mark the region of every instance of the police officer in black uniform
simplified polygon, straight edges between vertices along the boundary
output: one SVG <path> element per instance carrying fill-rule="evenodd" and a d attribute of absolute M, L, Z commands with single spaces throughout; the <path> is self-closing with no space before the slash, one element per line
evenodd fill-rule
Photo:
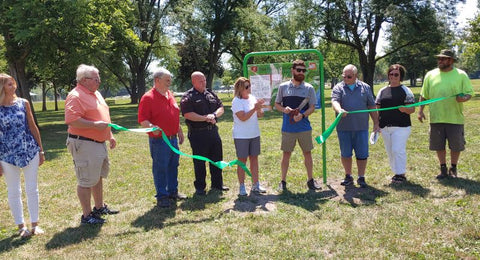
<path fill-rule="evenodd" d="M 218 133 L 217 118 L 223 115 L 224 109 L 222 102 L 213 92 L 206 88 L 206 79 L 203 73 L 197 71 L 192 73 L 191 77 L 193 87 L 184 94 L 181 100 L 181 110 L 188 127 L 188 136 L 193 154 L 203 156 L 208 158 L 215 162 L 223 160 L 222 142 Z M 206 166 L 204 161 L 193 159 L 195 175 L 194 185 L 196 190 L 195 195 L 205 195 L 206 181 Z M 222 191 L 227 191 L 229 188 L 223 185 L 223 181 L 222 170 L 211 164 L 210 163 L 211 188 Z"/>

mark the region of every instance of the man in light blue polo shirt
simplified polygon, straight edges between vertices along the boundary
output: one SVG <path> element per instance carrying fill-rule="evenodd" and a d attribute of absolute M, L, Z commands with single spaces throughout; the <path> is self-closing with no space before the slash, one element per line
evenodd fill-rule
<path fill-rule="evenodd" d="M 360 187 L 367 187 L 364 176 L 368 157 L 368 144 L 369 114 L 374 123 L 373 131 L 379 131 L 378 112 L 348 114 L 348 111 L 352 111 L 370 109 L 376 108 L 372 92 L 369 85 L 357 79 L 358 71 L 354 65 L 348 64 L 343 70 L 343 81 L 337 84 L 332 91 L 332 106 L 337 115 L 343 111 L 343 117 L 336 127 L 341 151 L 341 161 L 345 171 L 345 178 L 340 184 L 344 186 L 348 186 L 353 184 L 352 169 L 352 151 L 355 151 L 356 160 L 358 172 L 358 178 L 357 182 Z"/>
<path fill-rule="evenodd" d="M 296 144 L 297 140 L 303 152 L 305 166 L 307 170 L 307 178 L 308 176 L 307 187 L 311 190 L 317 190 L 321 188 L 313 178 L 313 162 L 311 150 L 313 150 L 312 129 L 308 116 L 312 114 L 315 109 L 316 99 L 315 90 L 311 84 L 304 82 L 306 70 L 305 62 L 301 60 L 294 60 L 291 71 L 292 75 L 292 80 L 280 84 L 275 102 L 275 108 L 283 113 L 282 136 L 281 150 L 283 151 L 283 155 L 281 163 L 282 179 L 280 183 L 280 189 L 285 192 L 286 188 L 286 176 L 288 171 L 290 158 Z M 302 102 L 307 104 L 302 108 Z"/>

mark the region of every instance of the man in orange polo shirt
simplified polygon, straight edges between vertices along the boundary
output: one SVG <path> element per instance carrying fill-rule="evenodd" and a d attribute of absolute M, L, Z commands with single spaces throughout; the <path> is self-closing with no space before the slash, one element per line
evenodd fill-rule
<path fill-rule="evenodd" d="M 81 224 L 102 224 L 106 221 L 100 215 L 117 214 L 119 210 L 113 210 L 107 207 L 103 200 L 103 188 L 102 179 L 107 177 L 109 170 L 109 159 L 105 141 L 109 140 L 110 150 L 116 147 L 116 141 L 108 125 L 111 121 L 110 119 L 109 108 L 100 93 L 97 91 L 101 82 L 98 69 L 92 66 L 82 64 L 77 68 L 76 75 L 77 86 L 69 93 L 65 102 L 65 122 L 68 126 L 68 130 L 67 147 L 73 158 L 77 180 L 77 195 L 80 201 L 83 213 L 81 217 Z M 94 200 L 95 205 L 93 211 L 91 207 L 91 199 L 92 195 Z"/>
<path fill-rule="evenodd" d="M 169 141 L 172 146 L 178 149 L 178 143 L 183 144 L 184 138 L 179 119 L 180 111 L 173 94 L 169 89 L 173 75 L 167 70 L 162 68 L 153 74 L 154 80 L 154 86 L 141 99 L 138 110 L 138 121 L 143 127 L 147 128 L 156 126 L 163 130 Z M 170 198 L 174 200 L 179 199 L 186 199 L 185 195 L 178 192 L 178 175 L 179 155 L 171 150 L 167 143 L 162 139 L 162 135 L 160 131 L 148 132 L 150 152 L 152 159 L 152 171 L 154 183 L 156 191 L 157 206 L 165 208 L 170 207 Z"/>

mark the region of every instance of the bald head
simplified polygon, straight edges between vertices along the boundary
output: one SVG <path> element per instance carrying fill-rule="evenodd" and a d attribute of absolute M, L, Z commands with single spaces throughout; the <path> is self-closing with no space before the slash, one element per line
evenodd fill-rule
<path fill-rule="evenodd" d="M 202 93 L 205 91 L 206 87 L 206 79 L 203 73 L 198 71 L 196 71 L 192 73 L 191 78 L 193 87 L 198 91 Z"/>

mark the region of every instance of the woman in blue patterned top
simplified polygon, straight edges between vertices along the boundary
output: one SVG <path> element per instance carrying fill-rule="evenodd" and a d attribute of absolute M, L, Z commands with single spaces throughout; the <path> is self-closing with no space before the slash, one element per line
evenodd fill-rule
<path fill-rule="evenodd" d="M 38 168 L 45 160 L 39 131 L 34 121 L 29 102 L 27 100 L 17 97 L 15 93 L 17 87 L 16 82 L 13 77 L 5 74 L 0 74 L 0 176 L 4 176 L 7 185 L 9 205 L 15 222 L 18 226 L 19 230 L 19 234 L 23 239 L 33 234 L 42 234 L 45 232 L 38 226 L 39 214 L 39 199 L 37 181 Z M 25 182 L 25 187 L 27 198 L 27 202 L 31 219 L 32 229 L 28 230 L 24 222 L 23 207 L 21 196 L 21 182 L 20 173 L 23 170 Z"/>

